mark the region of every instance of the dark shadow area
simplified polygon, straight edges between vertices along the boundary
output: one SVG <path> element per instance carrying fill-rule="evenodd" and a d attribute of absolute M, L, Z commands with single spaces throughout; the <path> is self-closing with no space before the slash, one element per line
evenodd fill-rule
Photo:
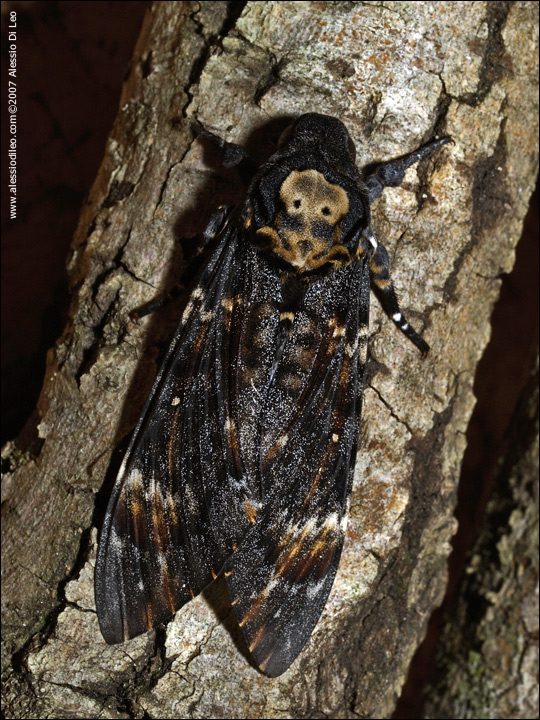
<path fill-rule="evenodd" d="M 216 580 L 204 590 L 202 594 L 214 613 L 216 617 L 223 625 L 229 634 L 237 650 L 251 667 L 260 672 L 253 660 L 246 643 L 241 629 L 237 621 L 236 615 L 232 606 L 230 597 L 225 579 L 221 573 Z"/>

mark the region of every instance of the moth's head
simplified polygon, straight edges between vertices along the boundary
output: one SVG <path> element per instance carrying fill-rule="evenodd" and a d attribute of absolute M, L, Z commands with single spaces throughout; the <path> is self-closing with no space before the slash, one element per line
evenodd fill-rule
<path fill-rule="evenodd" d="M 299 117 L 283 131 L 278 144 L 282 153 L 293 154 L 301 152 L 320 154 L 325 161 L 331 163 L 339 163 L 349 165 L 355 163 L 356 153 L 355 147 L 346 127 L 340 120 L 334 117 L 315 113 L 308 113 Z"/>

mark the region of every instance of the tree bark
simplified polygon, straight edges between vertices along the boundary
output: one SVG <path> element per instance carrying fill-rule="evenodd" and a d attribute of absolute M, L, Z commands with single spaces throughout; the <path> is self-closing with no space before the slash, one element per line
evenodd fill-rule
<path fill-rule="evenodd" d="M 529 718 L 538 716 L 539 707 L 538 686 L 538 493 L 538 428 L 538 357 L 536 368 L 525 388 L 508 432 L 495 486 L 477 541 L 470 552 L 455 612 L 444 628 L 437 650 L 437 666 L 433 681 L 427 695 L 424 718 Z"/>
<path fill-rule="evenodd" d="M 413 654 L 424 633 L 429 616 L 444 594 L 449 543 L 456 528 L 453 512 L 467 425 L 475 401 L 472 390 L 475 369 L 489 336 L 491 310 L 499 292 L 501 272 L 509 272 L 537 171 L 537 2 L 437 2 L 335 3 L 301 2 L 206 3 L 166 2 L 154 4 L 144 23 L 100 171 L 81 214 L 69 264 L 73 296 L 70 322 L 49 357 L 47 374 L 38 407 L 37 441 L 25 449 L 15 442 L 5 448 L 3 575 L 5 701 L 9 717 L 385 717 L 391 714 Z M 359 166 L 406 153 L 436 135 L 449 134 L 455 142 L 426 164 L 408 171 L 403 187 L 386 190 L 373 209 L 375 230 L 388 248 L 402 304 L 433 349 L 424 361 L 372 303 L 369 379 L 365 394 L 363 426 L 346 545 L 331 597 L 308 645 L 288 672 L 272 681 L 252 669 L 239 641 L 231 609 L 220 582 L 183 608 L 166 628 L 118 646 L 106 647 L 99 632 L 92 594 L 96 536 L 119 462 L 118 448 L 135 423 L 182 309 L 177 303 L 136 324 L 128 313 L 176 283 L 184 261 L 176 239 L 196 233 L 219 203 L 238 201 L 242 190 L 236 172 L 222 170 L 212 152 L 190 132 L 190 118 L 228 140 L 244 145 L 258 161 L 267 157 L 286 119 L 312 110 L 342 118 L 356 143 Z"/>

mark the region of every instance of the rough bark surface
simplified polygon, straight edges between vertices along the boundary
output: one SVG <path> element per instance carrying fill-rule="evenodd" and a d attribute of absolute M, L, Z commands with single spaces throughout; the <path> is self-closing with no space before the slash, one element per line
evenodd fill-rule
<path fill-rule="evenodd" d="M 25 451 L 11 443 L 3 452 L 8 468 L 3 487 L 3 661 L 7 717 L 382 717 L 390 715 L 430 614 L 443 597 L 450 540 L 455 530 L 453 511 L 467 424 L 474 402 L 472 387 L 475 368 L 489 337 L 490 313 L 499 291 L 501 273 L 509 272 L 537 170 L 537 2 L 342 2 L 164 3 L 154 5 L 144 24 L 101 168 L 82 212 L 69 264 L 73 292 L 72 321 L 48 357 L 48 371 L 39 404 L 38 442 Z M 250 667 L 220 583 L 183 608 L 167 628 L 119 646 L 106 647 L 99 632 L 92 594 L 96 535 L 119 460 L 114 451 L 134 425 L 182 308 L 176 303 L 135 325 L 128 312 L 175 284 L 183 262 L 177 238 L 193 235 L 217 204 L 237 200 L 241 186 L 235 173 L 221 170 L 210 150 L 191 134 L 190 117 L 263 160 L 284 120 L 311 110 L 341 117 L 356 141 L 359 165 L 405 153 L 440 133 L 455 139 L 435 160 L 409 171 L 402 187 L 386 191 L 374 208 L 374 227 L 389 250 L 402 303 L 433 349 L 424 361 L 373 305 L 371 355 L 362 434 L 347 540 L 337 579 L 321 621 L 300 657 L 282 677 L 271 681 Z"/>
<path fill-rule="evenodd" d="M 539 489 L 538 482 L 539 449 L 538 444 L 538 360 L 536 370 L 525 389 L 506 440 L 506 448 L 497 479 L 496 488 L 487 510 L 481 533 L 470 555 L 466 574 L 460 591 L 457 610 L 446 626 L 438 646 L 436 679 L 427 696 L 424 718 L 537 718 L 539 711 L 538 674 L 539 661 L 538 542 L 539 521 L 538 504 Z"/>

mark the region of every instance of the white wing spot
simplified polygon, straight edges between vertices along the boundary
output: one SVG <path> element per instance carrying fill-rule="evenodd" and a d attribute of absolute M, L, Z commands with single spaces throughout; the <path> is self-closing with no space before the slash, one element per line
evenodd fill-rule
<path fill-rule="evenodd" d="M 153 500 L 159 492 L 162 500 L 161 489 L 156 481 L 155 475 L 153 473 L 149 478 L 149 482 L 145 492 L 145 499 L 148 504 L 151 505 L 153 504 Z"/>
<path fill-rule="evenodd" d="M 312 600 L 319 595 L 325 584 L 327 578 L 325 575 L 319 582 L 315 584 L 309 584 L 306 590 L 306 593 L 309 599 Z"/>
<path fill-rule="evenodd" d="M 166 557 L 162 554 L 164 553 L 159 553 L 158 556 L 158 561 L 160 576 L 164 579 L 166 579 L 168 566 Z"/>
<path fill-rule="evenodd" d="M 287 532 L 293 537 L 301 534 L 307 537 L 311 534 L 316 526 L 316 522 L 314 518 L 310 518 L 303 526 L 298 523 L 289 525 Z"/>
<path fill-rule="evenodd" d="M 367 342 L 363 342 L 361 345 L 360 357 L 360 361 L 364 364 L 366 363 L 367 357 L 367 351 L 368 347 L 367 346 Z"/>
<path fill-rule="evenodd" d="M 114 554 L 120 555 L 123 551 L 123 539 L 119 536 L 113 526 L 109 536 L 109 543 L 112 549 Z"/>
<path fill-rule="evenodd" d="M 336 512 L 328 516 L 324 523 L 324 527 L 328 528 L 329 529 L 333 529 L 337 527 L 339 519 L 338 513 Z"/>
<path fill-rule="evenodd" d="M 210 311 L 206 311 L 202 305 L 199 311 L 199 312 L 199 313 L 201 321 L 204 323 L 208 322 L 212 317 L 214 312 Z"/>
<path fill-rule="evenodd" d="M 127 480 L 127 484 L 131 490 L 133 489 L 144 490 L 144 485 L 143 481 L 142 474 L 139 469 L 135 468 L 130 472 Z"/>
<path fill-rule="evenodd" d="M 190 315 L 193 309 L 194 305 L 194 304 L 191 299 L 187 304 L 185 308 L 182 316 L 182 320 L 185 322 Z"/>

